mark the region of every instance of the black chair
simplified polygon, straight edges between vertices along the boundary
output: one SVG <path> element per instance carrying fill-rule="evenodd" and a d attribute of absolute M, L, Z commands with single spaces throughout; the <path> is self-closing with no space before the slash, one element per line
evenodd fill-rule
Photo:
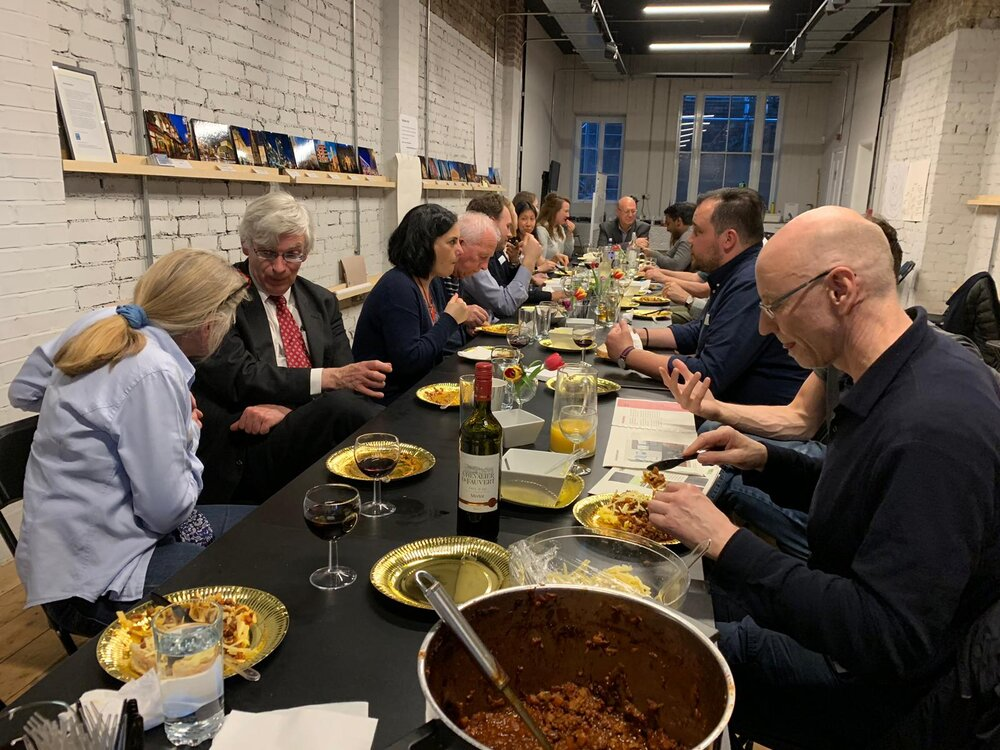
<path fill-rule="evenodd" d="M 897 285 L 901 284 L 906 277 L 908 275 L 913 271 L 916 265 L 914 261 L 910 260 L 903 263 L 900 267 L 896 281 Z"/>
<path fill-rule="evenodd" d="M 24 477 L 32 443 L 32 439 L 37 426 L 38 417 L 31 417 L 0 427 L 0 509 L 22 498 Z M 68 632 L 58 627 L 49 615 L 47 608 L 43 605 L 49 624 L 56 633 L 68 655 L 77 651 L 76 645 Z M 16 553 L 17 539 L 5 518 L 0 513 L 0 535 L 12 554 Z"/>

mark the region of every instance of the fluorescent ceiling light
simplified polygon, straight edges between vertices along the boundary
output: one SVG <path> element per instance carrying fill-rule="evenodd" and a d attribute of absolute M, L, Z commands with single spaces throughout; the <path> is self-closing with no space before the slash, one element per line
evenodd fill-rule
<path fill-rule="evenodd" d="M 685 5 L 681 4 L 659 5 L 648 5 L 643 8 L 644 15 L 696 15 L 719 14 L 764 13 L 768 12 L 770 8 L 770 3 L 722 3 L 718 4 L 699 4 Z"/>
<path fill-rule="evenodd" d="M 752 42 L 746 41 L 740 42 L 699 42 L 677 43 L 653 43 L 649 45 L 649 52 L 677 52 L 700 51 L 749 51 Z"/>

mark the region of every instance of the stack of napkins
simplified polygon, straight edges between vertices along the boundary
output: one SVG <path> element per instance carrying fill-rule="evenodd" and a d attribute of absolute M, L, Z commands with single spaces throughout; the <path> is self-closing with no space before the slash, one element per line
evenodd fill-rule
<path fill-rule="evenodd" d="M 321 704 L 257 713 L 233 711 L 227 715 L 222 728 L 212 742 L 213 750 L 269 750 L 282 747 L 300 750 L 325 750 L 334 746 L 339 750 L 371 750 L 378 720 L 368 717 L 368 703 L 348 703 Z M 331 736 L 336 736 L 336 741 L 331 745 Z"/>

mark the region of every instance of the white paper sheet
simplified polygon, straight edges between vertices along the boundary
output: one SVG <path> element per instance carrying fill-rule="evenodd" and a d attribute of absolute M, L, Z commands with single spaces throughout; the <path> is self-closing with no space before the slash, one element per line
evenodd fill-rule
<path fill-rule="evenodd" d="M 406 114 L 399 114 L 399 146 L 401 154 L 412 155 L 417 155 L 419 151 L 419 130 L 417 118 L 414 116 Z"/>
<path fill-rule="evenodd" d="M 882 187 L 881 200 L 881 212 L 887 220 L 898 220 L 903 218 L 903 202 L 908 176 L 909 167 L 906 162 L 896 161 L 890 161 L 886 170 L 885 182 Z"/>
<path fill-rule="evenodd" d="M 603 462 L 604 467 L 615 467 L 641 469 L 653 462 L 678 455 L 694 440 L 697 435 L 694 424 L 694 416 L 673 402 L 618 398 L 616 403 L 610 435 Z"/>
<path fill-rule="evenodd" d="M 397 225 L 409 210 L 422 202 L 422 176 L 418 157 L 414 155 L 396 154 L 397 165 L 396 174 L 396 188 L 395 192 L 397 217 L 396 219 Z"/>
<path fill-rule="evenodd" d="M 920 222 L 924 220 L 924 209 L 926 193 L 926 188 L 929 172 L 930 160 L 924 159 L 910 162 L 906 178 L 905 187 L 902 198 L 902 218 L 906 221 Z"/>
<path fill-rule="evenodd" d="M 211 744 L 215 750 L 261 750 L 284 747 L 300 750 L 323 750 L 334 746 L 340 750 L 370 750 L 378 721 L 367 716 L 368 710 L 367 703 L 348 703 L 344 704 L 324 704 L 258 713 L 234 711 L 227 716 L 222 728 Z M 332 745 L 332 737 L 337 738 Z"/>

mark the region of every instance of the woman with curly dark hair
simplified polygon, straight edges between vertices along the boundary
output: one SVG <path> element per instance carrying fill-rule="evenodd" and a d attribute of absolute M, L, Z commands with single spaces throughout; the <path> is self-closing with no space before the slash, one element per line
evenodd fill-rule
<path fill-rule="evenodd" d="M 383 275 L 366 299 L 355 330 L 353 353 L 357 361 L 376 359 L 391 363 L 393 369 L 386 379 L 384 403 L 389 403 L 415 383 L 442 359 L 447 339 L 467 320 L 467 305 L 457 294 L 446 300 L 441 285 L 431 285 L 434 278 L 451 276 L 461 252 L 456 215 L 438 204 L 418 205 L 409 211 L 388 240 L 388 258 L 394 267 Z"/>

